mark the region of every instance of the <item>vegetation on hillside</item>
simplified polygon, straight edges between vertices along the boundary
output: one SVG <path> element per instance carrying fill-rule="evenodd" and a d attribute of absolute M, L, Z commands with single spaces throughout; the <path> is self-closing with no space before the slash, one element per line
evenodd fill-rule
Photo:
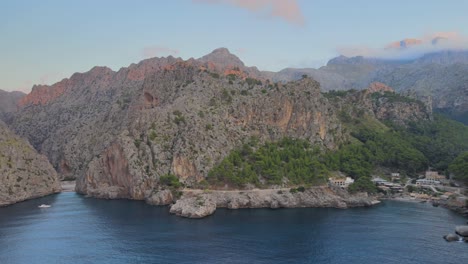
<path fill-rule="evenodd" d="M 369 188 L 369 178 L 376 167 L 385 167 L 413 177 L 425 170 L 430 166 L 440 171 L 446 171 L 452 162 L 450 170 L 457 173 L 459 178 L 464 179 L 468 176 L 467 170 L 463 171 L 468 165 L 468 154 L 459 155 L 464 151 L 468 151 L 468 128 L 462 124 L 445 118 L 441 116 L 435 116 L 434 121 L 425 121 L 417 123 L 410 123 L 406 128 L 389 123 L 385 125 L 376 120 L 364 119 L 353 123 L 351 130 L 352 140 L 335 151 L 322 151 L 305 140 L 285 138 L 277 142 L 266 143 L 260 147 L 255 144 L 245 144 L 239 149 L 234 150 L 208 173 L 208 182 L 213 185 L 219 185 L 228 184 L 234 187 L 243 187 L 247 184 L 262 186 L 280 184 L 293 185 L 311 185 L 324 184 L 331 171 L 340 171 L 355 179 L 356 183 L 351 186 L 350 191 L 366 190 L 374 193 L 374 188 Z M 456 162 L 452 163 L 458 155 Z"/>
<path fill-rule="evenodd" d="M 313 148 L 307 141 L 296 139 L 285 138 L 279 142 L 267 143 L 257 148 L 256 143 L 245 144 L 239 149 L 234 150 L 217 166 L 210 171 L 207 179 L 210 184 L 217 185 L 227 183 L 237 187 L 243 187 L 247 184 L 253 184 L 259 186 L 263 184 L 270 185 L 283 183 L 283 177 L 290 185 L 307 184 L 322 184 L 326 182 L 328 170 L 318 148 Z"/>
<path fill-rule="evenodd" d="M 454 174 L 454 176 L 456 179 L 468 182 L 468 152 L 463 152 L 451 163 L 449 167 L 449 171 Z"/>

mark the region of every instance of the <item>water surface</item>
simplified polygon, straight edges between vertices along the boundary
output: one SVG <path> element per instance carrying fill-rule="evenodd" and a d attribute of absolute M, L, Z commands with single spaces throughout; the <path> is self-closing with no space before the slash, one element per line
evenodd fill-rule
<path fill-rule="evenodd" d="M 167 208 L 150 206 L 142 202 L 121 200 L 99 200 L 85 197 L 72 193 L 63 193 L 21 203 L 0 209 L 0 264 L 17 263 L 175 263 L 400 263 L 465 263 L 468 259 L 468 243 L 446 243 L 441 236 L 454 231 L 454 225 L 466 223 L 467 219 L 445 209 L 427 204 L 387 201 L 373 208 L 337 209 L 325 208 L 217 210 L 213 216 L 197 220 L 186 219 L 170 215 Z M 43 203 L 51 204 L 52 208 L 44 209 L 36 208 Z"/>

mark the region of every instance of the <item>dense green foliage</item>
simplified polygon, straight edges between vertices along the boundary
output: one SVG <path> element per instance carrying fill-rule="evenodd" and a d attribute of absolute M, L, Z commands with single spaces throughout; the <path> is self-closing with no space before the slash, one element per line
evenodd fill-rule
<path fill-rule="evenodd" d="M 463 152 L 451 163 L 449 167 L 449 171 L 454 174 L 455 178 L 461 180 L 468 182 L 468 152 Z"/>
<path fill-rule="evenodd" d="M 354 178 L 356 182 L 351 189 L 355 191 L 365 190 L 373 192 L 369 185 L 369 178 L 376 167 L 385 167 L 410 176 L 415 176 L 430 166 L 440 171 L 446 171 L 452 162 L 450 170 L 456 174 L 461 179 L 468 179 L 468 154 L 459 155 L 464 151 L 468 151 L 468 128 L 462 124 L 436 115 L 434 120 L 411 123 L 405 128 L 388 122 L 386 126 L 379 121 L 362 118 L 358 120 L 352 120 L 347 126 L 351 131 L 353 139 L 348 144 L 344 144 L 336 151 L 325 152 L 311 146 L 308 141 L 286 138 L 278 142 L 270 143 L 258 147 L 254 144 L 246 144 L 242 148 L 234 150 L 218 165 L 211 170 L 208 175 L 208 182 L 213 185 L 229 184 L 238 187 L 242 187 L 249 183 L 259 186 L 263 185 L 280 184 L 286 179 L 289 185 L 313 185 L 325 183 L 330 171 L 340 171 Z M 452 163 L 459 154 L 457 160 Z"/>
<path fill-rule="evenodd" d="M 365 176 L 370 176 L 373 169 L 377 166 L 392 168 L 406 173 L 412 175 L 419 171 L 424 170 L 428 165 L 426 157 L 417 149 L 415 148 L 398 133 L 392 130 L 373 130 L 363 127 L 352 133 L 352 136 L 358 140 L 358 141 L 351 144 L 343 145 L 337 152 L 327 154 L 327 167 L 331 170 L 339 170 L 356 179 Z"/>
<path fill-rule="evenodd" d="M 440 171 L 445 171 L 453 160 L 461 153 L 468 150 L 468 127 L 459 122 L 448 119 L 440 115 L 435 115 L 433 121 L 429 121 L 414 123 L 410 123 L 408 128 L 397 127 L 396 129 L 402 138 L 408 141 L 426 157 L 431 167 L 433 167 Z"/>
<path fill-rule="evenodd" d="M 348 191 L 352 193 L 361 192 L 366 192 L 372 194 L 377 192 L 377 189 L 375 185 L 371 180 L 369 177 L 360 177 L 353 183 L 348 187 Z"/>
<path fill-rule="evenodd" d="M 177 188 L 181 187 L 182 185 L 179 181 L 179 180 L 175 175 L 171 174 L 165 174 L 167 175 L 162 175 L 159 180 L 160 184 L 168 187 Z"/>
<path fill-rule="evenodd" d="M 208 183 L 215 185 L 226 183 L 239 187 L 242 187 L 248 183 L 260 186 L 260 179 L 264 180 L 266 184 L 281 184 L 284 178 L 288 179 L 289 184 L 293 185 L 302 184 L 316 184 L 325 183 L 327 178 L 328 172 L 321 155 L 319 149 L 314 148 L 306 141 L 286 138 L 278 142 L 272 143 L 268 143 L 256 149 L 254 144 L 245 144 L 242 148 L 233 151 L 217 166 L 210 171 L 208 175 Z"/>

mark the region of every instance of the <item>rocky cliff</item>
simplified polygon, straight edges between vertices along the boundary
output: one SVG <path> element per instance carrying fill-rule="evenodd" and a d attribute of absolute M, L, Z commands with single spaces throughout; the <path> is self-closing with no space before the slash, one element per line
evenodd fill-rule
<path fill-rule="evenodd" d="M 1 120 L 0 123 L 0 207 L 18 202 L 55 193 L 60 191 L 60 187 L 57 175 L 55 171 L 48 161 L 46 157 L 37 153 L 30 144 L 12 133 Z"/>
<path fill-rule="evenodd" d="M 317 69 L 286 69 L 277 73 L 266 73 L 272 80 L 287 81 L 300 79 L 303 74 L 307 74 L 320 82 L 324 91 L 335 90 L 364 89 L 374 82 L 380 82 L 394 88 L 398 93 L 409 94 L 418 99 L 425 101 L 429 99 L 434 110 L 446 113 L 460 121 L 468 124 L 468 92 L 467 88 L 468 78 L 466 74 L 468 70 L 468 51 L 452 51 L 448 50 L 428 53 L 416 58 L 395 60 L 370 58 L 360 56 L 354 57 L 340 56 L 329 61 L 327 65 Z M 413 42 L 404 41 L 394 43 L 395 48 L 403 48 Z"/>
<path fill-rule="evenodd" d="M 253 136 L 264 142 L 280 139 L 286 137 L 302 138 L 325 148 L 335 148 L 340 140 L 341 128 L 333 111 L 325 98 L 321 96 L 318 82 L 308 79 L 275 87 L 268 84 L 249 84 L 241 79 L 217 78 L 206 72 L 198 72 L 198 68 L 182 67 L 172 71 L 162 72 L 146 80 L 142 90 L 141 100 L 153 102 L 152 106 L 139 110 L 136 119 L 128 125 L 127 129 L 117 136 L 112 143 L 90 162 L 84 177 L 79 178 L 77 187 L 78 191 L 100 197 L 143 199 L 157 186 L 159 176 L 166 174 L 174 174 L 184 183 L 190 186 L 204 179 L 211 168 L 233 149 L 244 143 Z M 178 79 L 183 76 L 188 79 Z"/>
<path fill-rule="evenodd" d="M 213 214 L 217 208 L 239 209 L 244 208 L 286 208 L 309 207 L 325 207 L 344 208 L 360 206 L 370 206 L 376 203 L 373 198 L 364 193 L 351 195 L 346 191 L 339 188 L 324 187 L 318 187 L 310 188 L 302 192 L 292 192 L 288 189 L 247 190 L 245 191 L 210 191 L 206 192 L 198 191 L 186 191 L 182 197 L 175 204 L 171 206 L 170 212 L 177 215 L 190 218 L 201 218 Z"/>
<path fill-rule="evenodd" d="M 247 67 L 226 49 L 217 49 L 212 53 L 199 59 L 184 60 L 172 57 L 148 59 L 115 72 L 105 67 L 96 67 L 85 73 L 78 73 L 51 86 L 38 86 L 20 102 L 20 108 L 10 125 L 18 134 L 27 138 L 39 151 L 47 156 L 63 180 L 77 178 L 77 191 L 91 196 L 103 198 L 125 198 L 142 200 L 149 197 L 159 185 L 159 179 L 162 175 L 173 174 L 187 186 L 195 186 L 205 178 L 209 170 L 223 159 L 231 151 L 254 137 L 261 142 L 274 141 L 287 137 L 304 139 L 323 149 L 335 149 L 348 138 L 350 132 L 344 132 L 339 116 L 343 104 L 332 102 L 321 93 L 320 84 L 315 80 L 307 78 L 285 83 L 270 81 L 253 67 Z M 372 95 L 359 93 L 348 98 L 350 105 L 353 99 L 360 107 L 378 117 L 408 119 L 411 111 L 407 111 L 408 116 L 400 116 L 400 106 L 397 102 L 383 98 L 378 99 L 378 106 Z"/>
<path fill-rule="evenodd" d="M 0 120 L 7 121 L 11 118 L 12 114 L 12 113 L 16 112 L 18 107 L 17 105 L 18 103 L 26 94 L 17 91 L 11 92 L 0 90 Z"/>

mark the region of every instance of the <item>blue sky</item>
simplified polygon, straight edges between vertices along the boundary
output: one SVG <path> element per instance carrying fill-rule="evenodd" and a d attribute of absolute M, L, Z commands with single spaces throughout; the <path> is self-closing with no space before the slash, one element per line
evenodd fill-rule
<path fill-rule="evenodd" d="M 213 0 L 170 0 L 165 1 L 139 0 L 130 1 L 112 0 L 82 0 L 78 1 L 52 0 L 0 0 L 0 89 L 28 91 L 35 84 L 51 84 L 76 72 L 84 72 L 96 65 L 107 66 L 115 70 L 137 62 L 146 57 L 174 55 L 185 59 L 202 56 L 219 47 L 227 47 L 249 66 L 257 66 L 262 70 L 279 70 L 286 67 L 318 67 L 341 52 L 351 49 L 366 50 L 381 49 L 391 42 L 407 38 L 422 38 L 433 35 L 437 32 L 451 32 L 464 39 L 468 34 L 468 15 L 468 1 L 460 0 L 394 0 L 390 1 L 370 0 Z"/>

